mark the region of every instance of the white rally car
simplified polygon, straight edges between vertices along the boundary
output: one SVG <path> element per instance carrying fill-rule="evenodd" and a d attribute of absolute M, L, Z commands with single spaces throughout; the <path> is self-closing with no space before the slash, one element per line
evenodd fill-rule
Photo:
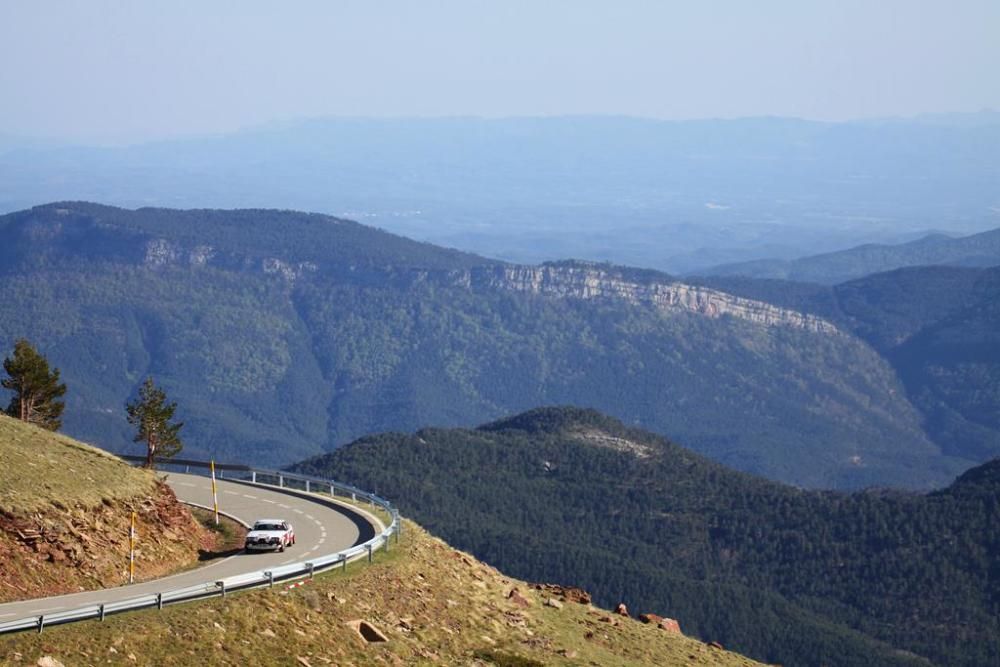
<path fill-rule="evenodd" d="M 295 544 L 295 534 L 292 525 L 282 519 L 260 519 L 255 522 L 253 528 L 246 535 L 245 547 L 246 551 L 267 550 L 276 550 L 282 553 L 285 548 Z"/>

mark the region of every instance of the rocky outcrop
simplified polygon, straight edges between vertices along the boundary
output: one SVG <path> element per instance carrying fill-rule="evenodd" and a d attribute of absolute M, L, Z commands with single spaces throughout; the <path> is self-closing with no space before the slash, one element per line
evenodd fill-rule
<path fill-rule="evenodd" d="M 652 613 L 639 614 L 638 618 L 642 623 L 655 625 L 660 629 L 677 634 L 682 634 L 680 628 L 679 623 L 676 619 L 662 617 Z"/>
<path fill-rule="evenodd" d="M 158 483 L 150 495 L 123 501 L 106 500 L 96 507 L 66 506 L 56 500 L 48 511 L 25 514 L 14 508 L 0 507 L 0 603 L 36 596 L 76 592 L 80 590 L 123 584 L 122 565 L 128 561 L 130 514 L 136 512 L 137 522 L 136 575 L 140 580 L 156 577 L 198 562 L 200 549 L 206 554 L 216 538 L 201 527 L 165 484 Z"/>
<path fill-rule="evenodd" d="M 713 289 L 667 280 L 649 272 L 629 272 L 602 265 L 578 263 L 531 266 L 507 265 L 474 269 L 466 275 L 456 275 L 456 284 L 531 293 L 556 297 L 594 300 L 608 299 L 648 305 L 667 311 L 686 311 L 713 318 L 728 316 L 767 326 L 788 326 L 820 333 L 837 333 L 836 326 L 822 318 L 758 301 L 732 295 Z"/>
<path fill-rule="evenodd" d="M 591 604 L 592 598 L 589 592 L 577 587 L 569 587 L 552 584 L 533 584 L 533 588 L 551 597 L 560 599 L 566 602 L 573 602 L 586 605 Z"/>

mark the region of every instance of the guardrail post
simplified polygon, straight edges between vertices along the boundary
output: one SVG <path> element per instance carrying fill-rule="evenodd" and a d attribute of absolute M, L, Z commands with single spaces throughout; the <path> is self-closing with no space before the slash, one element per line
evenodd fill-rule
<path fill-rule="evenodd" d="M 273 588 L 274 584 L 274 577 L 273 572 L 269 571 L 268 570 L 265 574 L 268 576 L 269 588 Z"/>
<path fill-rule="evenodd" d="M 305 480 L 305 490 L 308 494 L 310 491 L 310 482 L 309 480 Z"/>
<path fill-rule="evenodd" d="M 332 483 L 329 485 L 330 491 L 331 498 L 336 496 L 335 492 L 335 488 L 333 484 Z"/>
<path fill-rule="evenodd" d="M 225 581 L 221 580 L 216 582 L 216 584 L 221 590 L 221 594 L 224 599 L 226 596 L 226 590 Z"/>
<path fill-rule="evenodd" d="M 371 544 L 367 544 L 368 558 L 368 562 L 372 564 L 373 558 L 373 548 Z"/>
<path fill-rule="evenodd" d="M 256 471 L 252 471 L 251 474 L 251 483 L 255 484 L 257 483 L 256 476 L 257 475 Z"/>
<path fill-rule="evenodd" d="M 37 623 L 38 633 L 41 633 L 43 629 L 44 625 L 44 615 L 40 615 L 39 614 Z"/>
<path fill-rule="evenodd" d="M 105 619 L 105 605 L 101 604 L 99 608 L 99 618 L 102 623 Z"/>
<path fill-rule="evenodd" d="M 310 577 L 310 579 L 314 578 L 314 576 L 315 568 L 314 563 L 310 562 L 309 564 L 308 562 Z"/>
<path fill-rule="evenodd" d="M 352 501 L 356 502 L 357 498 L 356 499 L 356 494 L 352 492 L 351 495 Z"/>
<path fill-rule="evenodd" d="M 282 475 L 280 475 L 278 476 L 279 486 L 281 488 L 283 488 L 284 484 L 284 479 Z"/>
<path fill-rule="evenodd" d="M 164 609 L 163 608 L 163 594 L 161 593 L 157 593 L 156 597 L 156 601 L 157 607 L 160 610 Z"/>
<path fill-rule="evenodd" d="M 345 554 L 341 556 L 342 564 L 342 568 L 345 572 L 346 571 L 348 560 Z"/>
<path fill-rule="evenodd" d="M 388 552 L 390 547 L 390 541 L 388 535 L 384 538 L 384 551 Z"/>

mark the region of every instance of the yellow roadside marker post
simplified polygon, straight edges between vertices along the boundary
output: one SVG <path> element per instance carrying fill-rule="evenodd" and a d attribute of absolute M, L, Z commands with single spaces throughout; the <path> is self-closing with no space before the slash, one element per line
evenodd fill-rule
<path fill-rule="evenodd" d="M 129 584 L 134 583 L 135 557 L 136 525 L 136 513 L 134 510 L 131 514 L 130 530 L 129 537 L 130 550 L 129 563 Z"/>
<path fill-rule="evenodd" d="M 217 490 L 214 459 L 210 463 L 212 487 L 215 525 L 219 525 L 219 513 L 217 495 Z"/>

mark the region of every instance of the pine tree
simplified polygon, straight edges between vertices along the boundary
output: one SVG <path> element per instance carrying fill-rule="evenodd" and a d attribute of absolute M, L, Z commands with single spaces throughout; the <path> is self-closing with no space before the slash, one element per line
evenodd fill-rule
<path fill-rule="evenodd" d="M 13 356 L 4 359 L 3 366 L 8 376 L 0 382 L 1 387 L 14 391 L 14 395 L 6 411 L 8 415 L 52 431 L 58 430 L 62 426 L 61 416 L 66 405 L 60 399 L 67 391 L 66 385 L 59 382 L 60 374 L 58 369 L 50 370 L 48 362 L 28 341 L 22 338 L 15 343 Z"/>
<path fill-rule="evenodd" d="M 156 386 L 151 376 L 141 386 L 136 400 L 125 404 L 129 423 L 138 428 L 133 442 L 144 442 L 146 446 L 146 467 L 152 468 L 157 459 L 171 458 L 181 451 L 183 446 L 178 434 L 184 423 L 170 423 L 178 404 L 168 403 L 165 392 Z"/>

